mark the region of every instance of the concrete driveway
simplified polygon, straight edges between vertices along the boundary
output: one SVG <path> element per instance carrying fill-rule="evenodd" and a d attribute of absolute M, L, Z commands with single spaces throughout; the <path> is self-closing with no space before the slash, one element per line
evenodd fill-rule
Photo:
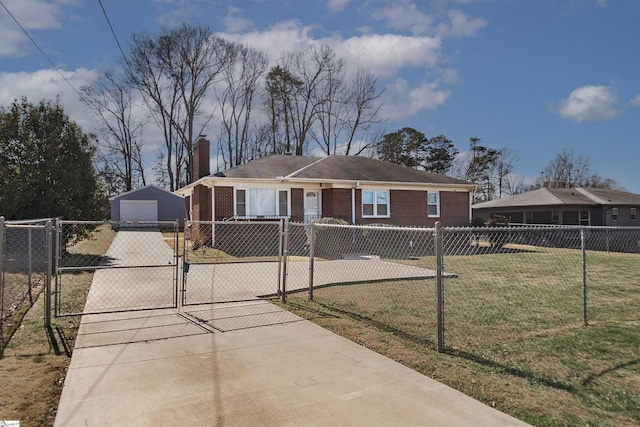
<path fill-rule="evenodd" d="M 525 426 L 521 422 L 448 387 L 267 302 L 259 301 L 194 306 L 185 311 L 167 309 L 83 315 L 71 362 L 66 378 L 55 422 L 56 427 L 79 426 L 151 426 L 164 425 L 197 426 L 430 426 Z M 100 287 L 124 292 L 145 284 L 150 278 L 143 275 L 132 276 L 126 281 L 114 269 L 101 271 Z M 249 285 L 258 279 L 247 275 L 245 282 Z"/>

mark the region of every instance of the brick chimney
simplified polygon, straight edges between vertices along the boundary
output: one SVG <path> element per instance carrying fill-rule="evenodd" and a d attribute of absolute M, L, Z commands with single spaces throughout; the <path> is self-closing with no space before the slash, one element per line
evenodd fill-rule
<path fill-rule="evenodd" d="M 192 176 L 194 181 L 206 176 L 210 175 L 210 141 L 206 139 L 206 135 L 200 135 L 193 145 L 193 165 Z"/>

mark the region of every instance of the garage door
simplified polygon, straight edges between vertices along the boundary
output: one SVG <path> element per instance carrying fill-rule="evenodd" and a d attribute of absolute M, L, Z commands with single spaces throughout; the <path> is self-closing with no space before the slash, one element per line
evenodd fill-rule
<path fill-rule="evenodd" d="M 158 219 L 157 201 L 139 200 L 121 200 L 120 205 L 120 221 L 145 221 L 156 222 Z"/>

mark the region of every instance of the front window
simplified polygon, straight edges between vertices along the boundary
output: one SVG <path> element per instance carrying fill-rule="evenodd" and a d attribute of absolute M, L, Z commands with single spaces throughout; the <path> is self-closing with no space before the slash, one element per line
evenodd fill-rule
<path fill-rule="evenodd" d="M 635 206 L 634 208 L 630 208 L 630 221 L 636 221 L 636 211 L 637 213 Z"/>
<path fill-rule="evenodd" d="M 617 221 L 618 219 L 618 208 L 612 208 L 612 221 Z"/>
<path fill-rule="evenodd" d="M 235 204 L 235 215 L 239 217 L 284 217 L 289 216 L 289 202 L 288 191 L 284 190 L 249 188 L 251 189 L 237 189 L 235 195 L 236 195 Z"/>
<path fill-rule="evenodd" d="M 389 200 L 388 191 L 374 191 L 362 190 L 362 217 L 390 217 Z"/>
<path fill-rule="evenodd" d="M 439 193 L 437 192 L 428 192 L 427 194 L 428 212 L 428 216 L 431 217 L 438 217 L 440 216 L 439 209 Z"/>

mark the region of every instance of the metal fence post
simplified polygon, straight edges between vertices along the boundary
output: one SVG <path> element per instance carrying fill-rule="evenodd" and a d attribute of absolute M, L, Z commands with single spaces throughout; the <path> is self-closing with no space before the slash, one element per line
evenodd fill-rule
<path fill-rule="evenodd" d="M 63 240 L 62 219 L 58 217 L 55 222 L 55 227 L 54 231 L 55 233 L 55 248 L 51 250 L 55 250 L 54 267 L 53 271 L 55 284 L 54 293 L 55 297 L 54 302 L 54 314 L 57 318 L 60 314 L 61 296 L 61 275 L 58 270 L 61 265 L 61 261 Z"/>
<path fill-rule="evenodd" d="M 313 301 L 314 296 L 313 295 L 314 271 L 314 263 L 315 241 L 315 224 L 316 223 L 312 222 L 309 229 L 310 233 L 309 234 L 309 289 L 308 296 L 310 301 Z"/>
<path fill-rule="evenodd" d="M 581 247 L 582 269 L 582 285 L 583 307 L 583 322 L 585 326 L 588 324 L 587 309 L 587 276 L 586 253 L 585 228 L 580 228 Z"/>
<path fill-rule="evenodd" d="M 444 303 L 443 280 L 443 249 L 442 226 L 439 220 L 435 225 L 435 247 L 436 269 L 436 308 L 437 344 L 437 352 L 444 352 Z"/>
<path fill-rule="evenodd" d="M 4 280 L 5 276 L 4 273 L 4 258 L 5 224 L 5 218 L 2 216 L 0 216 L 0 329 L 2 326 L 2 320 L 4 308 L 4 287 L 5 285 Z M 0 347 L 0 358 L 2 355 L 2 347 Z"/>
<path fill-rule="evenodd" d="M 51 220 L 46 222 L 46 252 L 47 256 L 46 261 L 45 290 L 45 302 L 44 325 L 48 330 L 51 326 L 51 297 L 52 295 L 51 288 L 53 260 L 52 251 L 52 235 L 53 229 Z"/>
<path fill-rule="evenodd" d="M 278 257 L 277 286 L 277 295 L 281 298 L 282 292 L 281 288 L 282 278 L 282 267 L 283 259 L 282 261 L 283 253 L 284 229 L 284 219 L 279 221 L 279 225 L 278 236 L 279 236 L 278 241 L 279 248 L 278 249 Z"/>
<path fill-rule="evenodd" d="M 288 257 L 289 235 L 289 220 L 285 218 L 284 223 L 283 246 L 283 251 L 282 249 L 283 257 L 282 294 L 281 299 L 282 303 L 286 303 L 286 287 L 287 277 Z"/>

